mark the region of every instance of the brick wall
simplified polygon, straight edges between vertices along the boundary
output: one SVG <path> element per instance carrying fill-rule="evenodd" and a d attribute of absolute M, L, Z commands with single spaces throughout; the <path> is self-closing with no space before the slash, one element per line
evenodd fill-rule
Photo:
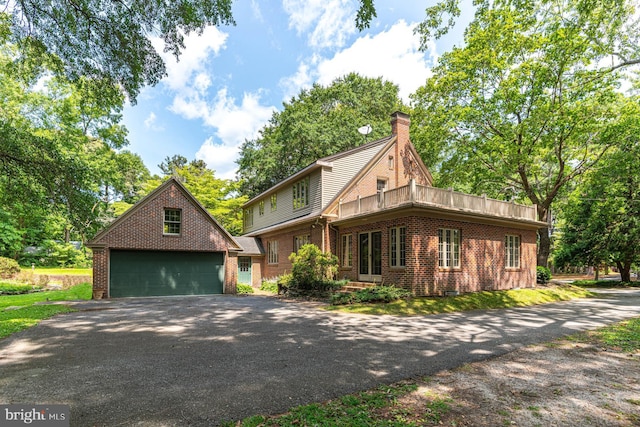
<path fill-rule="evenodd" d="M 170 182 L 163 190 L 142 201 L 109 228 L 89 244 L 94 247 L 93 285 L 95 297 L 101 293 L 108 298 L 108 288 L 109 254 L 111 249 L 156 250 L 171 251 L 201 251 L 225 253 L 225 293 L 235 293 L 237 270 L 237 259 L 228 253 L 230 243 L 221 229 L 210 220 L 174 182 Z M 163 235 L 164 208 L 181 209 L 181 234 L 177 236 Z"/>
<path fill-rule="evenodd" d="M 531 287 L 535 285 L 536 251 L 536 231 L 420 216 L 407 216 L 389 220 L 340 228 L 340 234 L 352 234 L 353 268 L 340 268 L 339 276 L 358 281 L 358 261 L 359 257 L 358 234 L 367 231 L 382 231 L 382 282 L 407 288 L 417 295 L 440 295 L 447 290 L 453 290 L 461 292 L 472 292 L 487 289 L 510 289 L 514 287 Z M 461 233 L 461 267 L 457 269 L 442 269 L 438 267 L 438 228 L 460 229 Z M 389 228 L 404 225 L 407 229 L 406 268 L 390 268 L 389 249 Z M 504 239 L 506 234 L 520 235 L 521 241 L 520 269 L 505 269 L 504 252 Z"/>

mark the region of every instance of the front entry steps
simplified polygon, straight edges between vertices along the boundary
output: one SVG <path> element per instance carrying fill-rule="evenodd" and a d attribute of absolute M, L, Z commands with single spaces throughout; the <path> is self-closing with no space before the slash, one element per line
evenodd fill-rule
<path fill-rule="evenodd" d="M 380 284 L 368 282 L 356 282 L 352 281 L 350 282 L 349 282 L 340 289 L 339 292 L 347 293 L 356 292 L 356 291 L 372 287 L 378 286 Z"/>

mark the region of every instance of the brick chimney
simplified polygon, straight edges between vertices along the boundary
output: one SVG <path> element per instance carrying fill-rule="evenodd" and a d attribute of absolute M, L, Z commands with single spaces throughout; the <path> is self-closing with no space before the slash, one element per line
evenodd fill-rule
<path fill-rule="evenodd" d="M 392 134 L 398 136 L 398 140 L 402 145 L 410 140 L 409 135 L 410 121 L 410 117 L 408 114 L 397 111 L 391 115 Z"/>

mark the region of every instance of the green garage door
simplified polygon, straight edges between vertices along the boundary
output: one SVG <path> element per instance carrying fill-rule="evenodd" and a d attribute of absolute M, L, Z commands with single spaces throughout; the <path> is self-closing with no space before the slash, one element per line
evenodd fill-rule
<path fill-rule="evenodd" d="M 222 253 L 178 252 L 144 251 L 111 251 L 110 258 L 110 297 L 185 295 L 218 294 L 223 293 L 224 272 L 224 258 Z"/>

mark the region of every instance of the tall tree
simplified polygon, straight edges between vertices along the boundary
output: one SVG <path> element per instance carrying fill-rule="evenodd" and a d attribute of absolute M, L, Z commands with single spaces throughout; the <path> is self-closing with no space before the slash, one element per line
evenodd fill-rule
<path fill-rule="evenodd" d="M 532 1 L 479 2 L 475 18 L 465 32 L 465 45 L 443 54 L 430 79 L 414 94 L 413 140 L 429 165 L 439 172 L 440 182 L 495 196 L 509 189 L 518 199 L 526 199 L 537 205 L 539 220 L 547 223 L 551 206 L 566 184 L 593 166 L 615 141 L 604 137 L 618 117 L 620 105 L 616 92 L 620 77 L 611 67 L 601 68 L 601 61 L 613 39 L 626 42 L 627 35 L 620 32 L 628 25 L 623 16 L 614 15 L 620 8 L 606 10 L 590 2 L 583 8 L 582 2 L 571 0 L 556 2 Z M 546 266 L 550 250 L 550 238 L 547 228 L 540 228 L 538 263 Z"/>
<path fill-rule="evenodd" d="M 617 138 L 618 146 L 607 155 L 595 170 L 587 174 L 585 181 L 579 186 L 562 209 L 562 215 L 564 222 L 561 240 L 555 259 L 556 264 L 592 265 L 597 266 L 601 263 L 614 263 L 621 274 L 622 281 L 629 282 L 631 265 L 640 262 L 640 168 L 637 163 L 640 158 L 640 104 L 635 100 L 628 103 L 622 112 L 626 117 L 621 121 L 621 125 L 611 137 Z"/>
<path fill-rule="evenodd" d="M 0 207 L 13 212 L 33 213 L 41 210 L 61 213 L 67 222 L 66 235 L 57 237 L 68 239 L 70 229 L 83 230 L 98 213 L 94 208 L 99 192 L 99 184 L 106 172 L 101 161 L 103 155 L 126 144 L 126 130 L 119 124 L 124 98 L 120 90 L 84 77 L 72 82 L 50 73 L 49 68 L 56 58 L 49 57 L 50 61 L 41 64 L 27 51 L 9 42 L 9 26 L 5 15 L 0 13 L 0 97 L 2 104 L 0 112 Z M 12 218 L 18 230 L 28 230 L 22 224 L 30 223 L 24 217 Z"/>
<path fill-rule="evenodd" d="M 301 91 L 299 95 L 284 105 L 282 112 L 274 112 L 268 124 L 261 130 L 258 138 L 246 141 L 241 148 L 240 157 L 238 161 L 242 192 L 251 196 L 258 194 L 288 176 L 307 166 L 316 159 L 354 147 L 389 134 L 389 115 L 402 107 L 397 86 L 380 78 L 366 78 L 353 73 L 335 80 L 326 87 L 315 83 L 311 89 Z M 372 132 L 368 135 L 364 136 L 357 131 L 366 124 L 372 125 Z"/>
<path fill-rule="evenodd" d="M 0 0 L 0 10 L 9 10 L 11 14 L 11 29 L 15 43 L 37 52 L 55 55 L 59 59 L 57 71 L 74 81 L 83 76 L 106 82 L 107 86 L 121 86 L 133 102 L 142 86 L 156 84 L 166 73 L 165 65 L 151 43 L 150 36 L 162 37 L 166 50 L 178 57 L 184 47 L 184 36 L 194 31 L 200 33 L 209 25 L 234 24 L 231 11 L 232 0 L 180 1 L 135 0 L 127 1 L 76 0 Z"/>

